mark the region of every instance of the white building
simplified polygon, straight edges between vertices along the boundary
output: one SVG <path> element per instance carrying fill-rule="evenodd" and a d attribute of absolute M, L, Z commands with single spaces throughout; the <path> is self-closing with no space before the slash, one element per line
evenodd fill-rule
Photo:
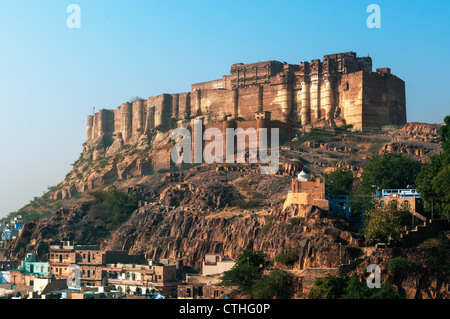
<path fill-rule="evenodd" d="M 204 276 L 220 274 L 224 273 L 224 272 L 229 270 L 235 265 L 235 261 L 231 259 L 225 258 L 224 258 L 219 254 L 206 254 L 203 261 L 202 268 L 202 275 Z"/>

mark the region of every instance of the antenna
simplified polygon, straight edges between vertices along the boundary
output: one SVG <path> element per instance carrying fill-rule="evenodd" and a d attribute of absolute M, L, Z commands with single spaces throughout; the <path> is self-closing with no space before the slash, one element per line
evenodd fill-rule
<path fill-rule="evenodd" d="M 93 117 L 95 113 L 95 106 L 93 106 Z"/>

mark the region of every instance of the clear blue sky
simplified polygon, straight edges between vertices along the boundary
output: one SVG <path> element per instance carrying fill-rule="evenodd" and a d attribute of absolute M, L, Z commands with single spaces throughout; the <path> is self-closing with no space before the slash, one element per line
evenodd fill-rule
<path fill-rule="evenodd" d="M 406 81 L 408 121 L 441 122 L 450 112 L 450 93 L 448 77 L 450 70 L 449 14 L 450 3 L 443 1 L 380 0 L 278 1 L 155 1 L 51 0 L 45 1 L 1 0 L 0 8 L 0 217 L 19 208 L 63 179 L 81 152 L 86 133 L 86 118 L 93 108 L 114 108 L 133 96 L 147 97 L 164 93 L 188 92 L 192 83 L 216 79 L 229 72 L 231 64 L 238 62 L 248 63 L 273 59 L 293 63 L 319 58 L 326 54 L 355 50 L 359 56 L 371 55 L 375 67 L 390 67 L 393 73 Z M 381 7 L 381 29 L 368 29 L 366 7 L 373 2 Z M 81 29 L 69 29 L 66 24 L 68 4 L 79 4 L 81 11 Z"/>

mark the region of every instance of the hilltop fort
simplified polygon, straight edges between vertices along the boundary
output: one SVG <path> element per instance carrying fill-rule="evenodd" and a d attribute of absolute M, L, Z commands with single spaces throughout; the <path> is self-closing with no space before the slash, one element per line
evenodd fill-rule
<path fill-rule="evenodd" d="M 128 143 L 134 135 L 142 135 L 153 129 L 162 129 L 180 125 L 198 117 L 203 118 L 205 124 L 221 122 L 232 119 L 255 120 L 255 113 L 270 112 L 271 121 L 283 123 L 299 123 L 303 126 L 320 123 L 333 126 L 351 125 L 356 130 L 363 130 L 397 128 L 406 124 L 405 82 L 393 74 L 389 68 L 378 68 L 376 72 L 372 72 L 372 59 L 368 57 L 359 57 L 353 52 L 324 55 L 322 62 L 318 59 L 298 64 L 270 61 L 247 64 L 238 63 L 231 66 L 230 74 L 219 79 L 192 85 L 190 93 L 164 94 L 129 103 L 122 103 L 119 108 L 112 110 L 103 109 L 92 116 L 88 116 L 87 129 L 87 143 L 107 135 L 121 136 L 124 143 Z"/>

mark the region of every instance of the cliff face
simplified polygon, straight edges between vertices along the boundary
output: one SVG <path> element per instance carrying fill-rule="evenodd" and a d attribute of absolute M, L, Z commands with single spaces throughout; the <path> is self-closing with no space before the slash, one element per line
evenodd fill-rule
<path fill-rule="evenodd" d="M 300 269 L 307 267 L 338 267 L 340 260 L 346 262 L 360 252 L 357 247 L 359 238 L 347 230 L 348 226 L 342 221 L 321 218 L 321 214 L 317 209 L 309 211 L 308 218 L 299 218 L 294 225 L 284 219 L 274 211 L 275 215 L 261 214 L 254 214 L 222 217 L 216 216 L 197 214 L 176 209 L 166 212 L 151 206 L 142 208 L 134 213 L 130 220 L 114 233 L 106 246 L 109 249 L 127 249 L 134 253 L 145 253 L 148 258 L 176 258 L 183 259 L 186 265 L 199 269 L 203 256 L 207 253 L 220 253 L 233 258 L 237 258 L 241 249 L 261 250 L 266 252 L 270 258 L 282 253 L 297 251 L 300 257 L 293 268 Z"/>
<path fill-rule="evenodd" d="M 342 220 L 325 218 L 327 214 L 311 207 L 305 217 L 297 217 L 296 211 L 288 209 L 282 213 L 280 208 L 275 208 L 269 212 L 265 211 L 253 214 L 235 213 L 213 213 L 189 211 L 163 205 L 148 204 L 135 211 L 126 223 L 105 238 L 101 238 L 105 231 L 102 221 L 92 219 L 88 212 L 88 205 L 76 207 L 70 210 L 62 210 L 57 212 L 49 219 L 31 223 L 27 223 L 22 234 L 9 249 L 7 258 L 22 259 L 27 252 L 36 251 L 40 259 L 45 260 L 48 256 L 50 243 L 68 237 L 82 243 L 95 243 L 102 242 L 102 248 L 112 250 L 128 250 L 132 253 L 144 253 L 147 258 L 173 258 L 182 259 L 185 265 L 199 269 L 205 253 L 220 253 L 236 259 L 242 249 L 264 250 L 271 259 L 279 254 L 294 251 L 298 252 L 299 258 L 293 269 L 302 269 L 306 267 L 336 267 L 341 263 L 345 263 L 361 254 L 359 243 L 360 237 L 351 232 L 349 224 Z"/>
<path fill-rule="evenodd" d="M 15 240 L 11 242 L 6 251 L 5 256 L 7 259 L 18 260 L 24 259 L 27 253 L 35 252 L 40 260 L 48 260 L 49 247 L 51 243 L 58 243 L 64 238 L 73 238 L 74 241 L 81 243 L 100 243 L 107 233 L 105 223 L 101 220 L 89 214 L 89 204 L 77 205 L 70 209 L 61 209 L 57 211 L 49 218 L 26 223 L 25 224 L 20 236 Z"/>

